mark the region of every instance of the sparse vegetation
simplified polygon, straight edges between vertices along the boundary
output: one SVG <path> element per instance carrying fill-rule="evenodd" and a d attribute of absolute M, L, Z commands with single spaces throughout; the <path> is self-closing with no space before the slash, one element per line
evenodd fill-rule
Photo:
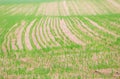
<path fill-rule="evenodd" d="M 100 79 L 98 78 L 107 79 L 119 79 L 120 77 L 120 29 L 120 0 L 18 0 L 0 0 L 0 79 L 19 79 L 17 78 L 24 79 Z"/>

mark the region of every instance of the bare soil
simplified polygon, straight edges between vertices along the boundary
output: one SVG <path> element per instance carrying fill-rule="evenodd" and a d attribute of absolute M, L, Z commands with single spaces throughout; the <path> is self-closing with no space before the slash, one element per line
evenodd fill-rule
<path fill-rule="evenodd" d="M 80 40 L 73 34 L 72 34 L 68 28 L 67 27 L 63 19 L 60 21 L 60 26 L 63 32 L 68 36 L 70 40 L 76 43 L 84 46 L 86 44 L 84 43 Z"/>

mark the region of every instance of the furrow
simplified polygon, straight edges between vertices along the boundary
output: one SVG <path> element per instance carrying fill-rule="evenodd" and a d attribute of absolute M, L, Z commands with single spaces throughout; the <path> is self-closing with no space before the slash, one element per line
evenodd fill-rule
<path fill-rule="evenodd" d="M 120 4 L 118 3 L 114 0 L 107 0 L 107 1 L 117 8 L 119 9 L 120 8 Z"/>
<path fill-rule="evenodd" d="M 52 19 L 53 23 L 50 24 L 54 26 L 53 27 L 51 25 L 51 29 L 52 28 L 54 33 L 55 33 L 55 36 L 54 36 L 58 42 L 61 42 L 59 41 L 63 42 L 64 41 L 60 39 L 62 39 L 60 30 L 58 24 L 57 20 L 58 19 L 54 18 Z M 59 44 L 60 44 L 61 43 L 59 43 Z"/>
<path fill-rule="evenodd" d="M 17 50 L 16 42 L 16 38 L 15 37 L 17 36 L 11 36 L 10 38 L 11 40 L 12 50 Z"/>
<path fill-rule="evenodd" d="M 27 27 L 25 33 L 25 43 L 26 47 L 30 50 L 32 50 L 32 47 L 29 36 L 31 27 L 33 26 L 36 20 L 33 20 Z"/>
<path fill-rule="evenodd" d="M 10 51 L 10 37 L 13 29 L 15 29 L 15 28 L 18 24 L 17 23 L 11 27 L 6 34 L 4 38 L 4 40 L 2 44 L 2 49 L 4 53 L 7 53 L 7 51 Z"/>
<path fill-rule="evenodd" d="M 44 35 L 44 27 L 43 29 L 44 25 L 43 27 L 44 22 L 44 18 L 42 18 L 42 21 L 40 29 L 40 33 L 41 39 L 44 41 L 42 41 L 44 44 L 44 48 L 45 48 L 48 46 L 47 43 L 48 45 L 47 40 Z"/>
<path fill-rule="evenodd" d="M 63 1 L 63 5 L 65 10 L 66 15 L 69 15 L 69 11 L 66 1 Z"/>
<path fill-rule="evenodd" d="M 79 21 L 77 19 L 73 18 L 74 21 L 77 22 L 77 25 L 80 30 L 84 33 L 89 35 L 90 37 L 94 37 L 93 34 L 92 34 L 86 29 L 82 26 L 81 25 Z"/>
<path fill-rule="evenodd" d="M 37 49 L 41 49 L 37 40 L 35 34 L 36 30 L 35 29 L 37 24 L 37 22 L 35 26 L 33 26 L 32 33 L 32 40 Z"/>
<path fill-rule="evenodd" d="M 68 28 L 71 32 L 73 34 L 78 38 L 80 38 L 78 39 L 82 38 L 82 35 L 78 33 L 77 29 L 75 29 L 75 27 L 72 23 L 71 25 L 70 19 L 66 18 L 68 19 L 64 20 L 66 24 L 67 27 L 68 25 Z M 74 21 L 73 20 L 73 22 L 74 22 Z M 74 26 L 74 27 L 73 28 L 73 26 Z"/>
<path fill-rule="evenodd" d="M 91 29 L 83 22 L 77 18 L 73 19 L 77 22 L 78 26 L 80 29 L 91 37 L 94 37 L 96 39 L 100 39 L 99 34 L 95 32 Z"/>
<path fill-rule="evenodd" d="M 112 35 L 116 37 L 118 37 L 120 36 L 116 34 L 112 32 L 111 32 L 108 30 L 99 25 L 95 22 L 88 18 L 84 17 L 84 19 L 88 21 L 96 27 L 105 32 L 107 32 L 107 33 Z"/>
<path fill-rule="evenodd" d="M 49 18 L 47 28 L 48 33 L 50 40 L 51 38 L 52 43 L 54 43 L 54 46 L 59 46 L 59 45 L 55 39 L 56 38 L 52 35 L 51 30 L 52 26 L 53 26 L 51 22 L 53 21 Z"/>
<path fill-rule="evenodd" d="M 60 26 L 63 32 L 68 36 L 70 40 L 74 42 L 83 46 L 85 46 L 85 43 L 84 43 L 80 40 L 74 35 L 73 35 L 69 29 L 67 27 L 63 19 L 60 21 Z"/>
<path fill-rule="evenodd" d="M 79 20 L 79 21 L 83 27 L 84 27 L 90 32 L 96 36 L 99 37 L 101 37 L 104 38 L 101 36 L 96 32 L 91 29 L 83 22 Z"/>
<path fill-rule="evenodd" d="M 77 27 L 77 25 L 76 25 L 75 20 L 73 20 L 73 17 L 68 19 L 68 18 L 66 24 L 68 24 L 68 27 L 70 29 L 71 33 L 73 33 L 76 37 L 87 44 L 92 42 L 90 40 L 91 38 L 83 32 L 81 30 L 78 30 L 79 28 Z M 75 23 L 74 25 L 72 24 L 73 21 Z M 89 40 L 87 38 L 89 38 Z M 72 20 L 70 21 L 70 20 Z M 74 27 L 73 27 L 74 26 Z"/>
<path fill-rule="evenodd" d="M 63 44 L 66 45 L 70 45 L 72 41 L 70 40 L 69 39 L 63 32 L 61 28 L 60 23 L 61 19 L 57 18 L 55 19 L 57 20 L 55 20 L 57 24 L 58 25 L 56 25 L 61 37 L 59 37 L 63 39 L 61 39 L 61 43 L 63 40 Z"/>
<path fill-rule="evenodd" d="M 17 40 L 17 45 L 20 50 L 24 49 L 23 48 L 22 41 L 22 33 L 24 29 L 24 27 L 26 24 L 26 22 L 24 21 L 22 21 L 20 27 L 16 30 Z"/>
<path fill-rule="evenodd" d="M 49 37 L 47 29 L 48 17 L 46 18 L 45 19 L 43 27 L 43 33 L 46 40 L 46 45 L 52 47 L 54 46 L 52 42 L 51 44 L 51 41 Z"/>
<path fill-rule="evenodd" d="M 41 29 L 42 31 L 42 26 L 40 24 L 42 24 L 42 20 L 44 19 L 40 19 L 39 23 L 37 26 L 36 30 L 36 34 L 35 34 L 38 41 L 41 47 L 45 48 L 46 46 L 45 47 L 43 36 L 41 32 L 42 32 Z"/>

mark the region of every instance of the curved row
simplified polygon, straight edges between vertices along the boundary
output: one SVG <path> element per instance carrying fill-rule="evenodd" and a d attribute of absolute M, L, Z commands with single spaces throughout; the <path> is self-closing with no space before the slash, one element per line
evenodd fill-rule
<path fill-rule="evenodd" d="M 99 23 L 95 22 L 96 21 L 90 19 L 86 17 L 84 17 L 81 19 L 78 17 L 67 17 L 63 18 L 55 17 L 41 17 L 43 18 L 35 19 L 33 20 L 28 22 L 28 21 L 23 20 L 19 23 L 14 24 L 12 28 L 10 29 L 9 30 L 7 34 L 5 35 L 4 40 L 2 44 L 2 51 L 5 52 L 21 50 L 33 50 L 37 49 L 40 50 L 44 48 L 51 48 L 58 47 L 69 46 L 73 44 L 78 44 L 82 46 L 83 46 L 93 43 L 93 41 L 98 41 L 103 40 L 102 42 L 104 43 L 108 37 L 107 35 L 110 35 L 109 40 L 110 41 L 112 40 L 111 36 L 117 38 L 119 37 L 119 35 L 108 29 L 104 28 L 104 27 L 99 25 Z M 86 23 L 87 21 L 88 23 L 88 24 Z M 106 35 L 106 36 L 104 35 L 105 33 Z M 89 25 L 90 24 L 92 25 Z"/>
<path fill-rule="evenodd" d="M 82 31 L 87 33 L 85 34 L 87 34 L 92 37 L 99 39 L 103 37 L 99 35 L 101 34 L 99 34 L 92 29 L 91 30 L 90 26 L 86 25 L 85 23 L 80 20 L 79 21 L 79 17 L 78 19 L 77 17 L 73 20 L 77 19 L 76 20 L 78 23 L 78 27 L 80 28 L 79 24 L 80 26 L 81 24 L 81 29 L 85 29 Z M 84 28 L 82 28 L 82 27 L 83 27 Z"/>
<path fill-rule="evenodd" d="M 10 37 L 13 29 L 14 30 L 17 26 L 18 24 L 17 23 L 15 24 L 10 28 L 12 29 L 9 29 L 7 33 L 4 37 L 4 40 L 2 44 L 2 51 L 5 52 L 10 51 L 11 50 L 10 45 L 10 39 L 11 41 Z"/>
<path fill-rule="evenodd" d="M 64 20 L 62 19 L 60 22 L 60 26 L 63 32 L 68 36 L 70 40 L 76 43 L 84 46 L 86 44 L 84 43 L 80 40 L 73 34 L 71 32 L 67 27 Z"/>
<path fill-rule="evenodd" d="M 38 23 L 35 23 L 37 24 L 33 27 L 32 32 L 32 40 L 34 44 L 37 49 L 41 49 L 41 48 L 36 38 L 35 31 L 36 33 L 36 28 Z"/>
<path fill-rule="evenodd" d="M 107 33 L 112 35 L 116 37 L 118 37 L 120 36 L 110 31 L 99 25 L 95 22 L 88 18 L 84 17 L 87 21 L 88 21 L 93 25 L 99 29 L 105 32 L 107 32 Z"/>

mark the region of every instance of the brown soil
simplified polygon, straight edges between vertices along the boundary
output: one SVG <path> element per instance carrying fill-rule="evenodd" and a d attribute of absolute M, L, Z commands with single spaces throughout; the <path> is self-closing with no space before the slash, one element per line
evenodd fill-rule
<path fill-rule="evenodd" d="M 8 49 L 9 52 L 10 48 L 11 38 L 10 40 L 12 30 L 19 24 L 15 23 L 17 24 L 13 25 L 11 29 L 9 29 L 9 30 L 6 35 L 5 34 L 4 40 L 2 44 L 2 49 L 4 53 L 6 53 Z"/>
<path fill-rule="evenodd" d="M 113 71 L 112 69 L 98 69 L 100 70 L 96 70 L 95 73 L 107 75 L 111 75 Z"/>
<path fill-rule="evenodd" d="M 12 48 L 13 50 L 17 50 L 17 48 L 15 44 L 16 43 L 16 39 L 15 38 L 11 38 Z"/>
<path fill-rule="evenodd" d="M 77 23 L 79 29 L 83 32 L 89 35 L 89 36 L 93 37 L 93 35 L 82 26 L 81 25 L 76 19 L 74 19 Z"/>
<path fill-rule="evenodd" d="M 84 43 L 80 40 L 73 34 L 71 32 L 67 27 L 63 19 L 60 21 L 60 26 L 63 32 L 68 36 L 70 40 L 76 43 L 84 46 L 86 44 Z"/>
<path fill-rule="evenodd" d="M 37 26 L 33 27 L 32 35 L 32 39 L 34 43 L 34 44 L 38 50 L 39 48 L 40 50 L 40 47 L 37 41 L 35 34 L 36 31 L 35 28 Z"/>
<path fill-rule="evenodd" d="M 114 0 L 106 0 L 109 2 L 117 8 L 119 9 L 120 8 L 120 4 L 118 3 Z"/>
<path fill-rule="evenodd" d="M 42 31 L 43 27 L 41 25 L 40 29 L 40 33 L 42 40 L 43 38 L 44 43 L 44 47 L 46 47 L 46 44 L 47 42 L 44 36 L 43 35 L 43 29 Z"/>
<path fill-rule="evenodd" d="M 50 44 L 50 46 L 54 46 L 53 42 L 52 44 L 48 34 L 47 27 L 49 27 L 48 24 L 48 19 L 47 17 L 44 23 L 44 27 L 43 30 L 44 36 L 46 40 L 47 43 L 45 44 L 49 46 Z"/>
<path fill-rule="evenodd" d="M 4 45 L 2 45 L 2 50 L 5 54 L 7 51 L 6 46 Z"/>
<path fill-rule="evenodd" d="M 31 45 L 29 36 L 31 27 L 33 26 L 36 20 L 34 20 L 27 26 L 25 34 L 25 44 L 29 50 L 32 50 L 32 45 Z"/>
<path fill-rule="evenodd" d="M 100 74 L 113 76 L 115 78 L 120 78 L 120 69 L 114 69 L 109 68 L 105 69 L 99 69 L 94 71 L 95 74 Z"/>
<path fill-rule="evenodd" d="M 8 38 L 7 43 L 7 50 L 10 50 L 10 45 L 11 41 L 10 38 L 11 34 L 9 34 L 7 38 Z"/>
<path fill-rule="evenodd" d="M 44 39 L 40 36 L 42 36 L 42 27 L 40 25 L 42 20 L 42 18 L 37 26 L 36 31 L 36 36 L 38 40 L 41 45 L 41 46 L 46 47 L 44 43 L 43 43 L 41 39 Z M 39 29 L 39 27 L 40 27 L 40 28 Z"/>
<path fill-rule="evenodd" d="M 92 57 L 93 61 L 98 62 L 98 58 L 99 59 L 95 53 Z"/>
<path fill-rule="evenodd" d="M 55 46 L 59 46 L 59 45 L 52 34 L 50 30 L 52 29 L 50 29 L 52 26 L 50 22 L 52 22 L 49 18 L 48 22 L 50 26 L 51 27 L 47 26 L 47 28 L 48 34 L 53 43 L 55 43 Z"/>
<path fill-rule="evenodd" d="M 69 9 L 68 9 L 66 1 L 63 1 L 63 5 L 65 10 L 66 15 L 69 15 Z"/>
<path fill-rule="evenodd" d="M 60 19 L 56 18 L 58 19 L 54 19 L 54 21 L 56 24 L 56 29 L 57 29 L 59 34 L 58 38 L 62 38 L 62 40 L 64 43 L 65 44 L 69 43 L 68 42 L 66 37 L 62 31 L 60 24 Z"/>
<path fill-rule="evenodd" d="M 17 44 L 19 49 L 23 49 L 22 40 L 22 33 L 24 29 L 24 27 L 26 23 L 25 21 L 22 21 L 20 26 L 16 31 L 16 33 L 17 37 L 16 35 L 17 40 Z"/>
<path fill-rule="evenodd" d="M 85 17 L 86 20 L 88 21 L 92 24 L 99 29 L 112 35 L 116 37 L 118 37 L 118 35 L 106 29 L 99 25 L 95 22 L 90 19 Z"/>

